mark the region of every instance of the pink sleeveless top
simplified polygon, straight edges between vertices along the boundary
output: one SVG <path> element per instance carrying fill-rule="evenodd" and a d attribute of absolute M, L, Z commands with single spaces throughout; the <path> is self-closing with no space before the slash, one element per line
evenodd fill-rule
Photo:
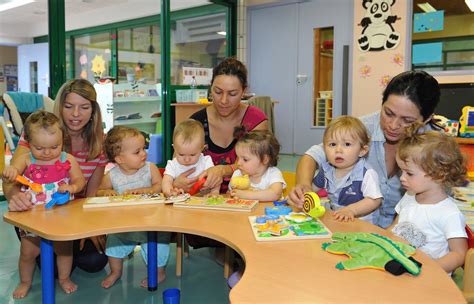
<path fill-rule="evenodd" d="M 22 187 L 22 191 L 29 191 L 32 195 L 32 202 L 36 204 L 41 204 L 46 203 L 50 200 L 52 195 L 57 191 L 60 185 L 69 183 L 69 171 L 71 166 L 69 161 L 66 158 L 67 154 L 64 152 L 61 153 L 61 159 L 50 165 L 42 165 L 36 164 L 36 160 L 30 152 L 31 163 L 22 175 L 31 182 L 41 184 L 43 187 L 43 192 L 37 193 L 26 187 Z"/>

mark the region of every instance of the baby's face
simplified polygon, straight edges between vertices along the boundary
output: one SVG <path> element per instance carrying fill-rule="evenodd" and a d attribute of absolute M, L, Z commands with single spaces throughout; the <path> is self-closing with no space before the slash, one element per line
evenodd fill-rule
<path fill-rule="evenodd" d="M 401 159 L 397 153 L 396 160 L 397 164 L 402 172 L 400 177 L 400 181 L 404 189 L 409 193 L 413 195 L 423 193 L 428 193 L 434 189 L 438 189 L 442 187 L 440 183 L 434 180 L 417 164 L 410 158 L 405 161 Z"/>
<path fill-rule="evenodd" d="M 324 144 L 324 148 L 327 159 L 330 164 L 339 169 L 346 169 L 350 168 L 355 165 L 360 157 L 362 157 L 367 153 L 368 149 L 366 146 L 362 147 L 358 139 L 354 138 L 351 134 L 345 133 L 337 133 L 333 134 L 326 139 Z"/>
<path fill-rule="evenodd" d="M 175 151 L 175 156 L 178 162 L 182 165 L 188 166 L 197 163 L 202 152 L 204 147 L 203 141 L 199 139 L 194 139 L 190 141 L 185 142 L 178 136 L 173 146 Z"/>
<path fill-rule="evenodd" d="M 41 128 L 32 132 L 31 139 L 29 143 L 31 152 L 34 157 L 38 160 L 45 161 L 50 161 L 58 159 L 60 157 L 62 150 L 62 133 L 60 129 L 56 127 L 51 127 L 47 129 Z"/>

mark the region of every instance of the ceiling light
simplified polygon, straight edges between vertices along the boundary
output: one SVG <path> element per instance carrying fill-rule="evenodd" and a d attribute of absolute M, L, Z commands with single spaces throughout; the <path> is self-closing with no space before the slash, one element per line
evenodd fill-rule
<path fill-rule="evenodd" d="M 220 35 L 226 36 L 226 32 L 224 31 L 218 31 L 217 34 Z"/>
<path fill-rule="evenodd" d="M 1 4 L 0 5 L 0 12 L 15 8 L 21 6 L 34 2 L 36 1 L 34 0 L 12 0 L 12 1 Z"/>
<path fill-rule="evenodd" d="M 437 10 L 427 2 L 425 3 L 418 3 L 417 6 L 422 10 L 425 12 L 436 12 Z"/>
<path fill-rule="evenodd" d="M 474 0 L 465 0 L 466 5 L 468 6 L 472 13 L 473 11 L 474 13 Z"/>

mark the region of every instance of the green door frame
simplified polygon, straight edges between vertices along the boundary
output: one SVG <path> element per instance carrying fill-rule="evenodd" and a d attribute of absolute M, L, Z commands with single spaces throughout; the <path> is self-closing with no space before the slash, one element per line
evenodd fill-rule
<path fill-rule="evenodd" d="M 170 88 L 171 82 L 171 60 L 169 54 L 171 54 L 170 39 L 170 0 L 161 0 L 161 8 L 160 29 L 161 33 L 160 37 L 161 41 L 161 78 L 162 84 L 161 88 L 162 104 L 162 139 L 163 163 L 164 163 L 173 157 L 172 152 L 172 119 L 174 119 L 174 112 L 171 108 Z"/>
<path fill-rule="evenodd" d="M 54 98 L 59 89 L 66 80 L 66 69 L 65 34 L 65 5 L 64 0 L 48 0 L 48 21 L 49 43 L 49 57 L 50 85 L 50 90 L 49 95 Z"/>

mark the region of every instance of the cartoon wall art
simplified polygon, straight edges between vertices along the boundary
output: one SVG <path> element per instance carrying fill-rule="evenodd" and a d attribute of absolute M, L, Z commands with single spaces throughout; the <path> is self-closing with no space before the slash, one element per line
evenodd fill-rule
<path fill-rule="evenodd" d="M 366 78 L 371 76 L 372 68 L 368 65 L 363 65 L 359 70 L 359 74 L 361 78 Z"/>
<path fill-rule="evenodd" d="M 357 43 L 359 50 L 363 52 L 374 51 L 378 51 L 394 49 L 399 45 L 401 39 L 400 35 L 392 25 L 401 18 L 391 14 L 391 9 L 397 0 L 362 0 L 362 5 L 366 10 L 365 15 L 362 19 L 359 25 L 363 27 L 361 35 L 358 39 Z"/>

